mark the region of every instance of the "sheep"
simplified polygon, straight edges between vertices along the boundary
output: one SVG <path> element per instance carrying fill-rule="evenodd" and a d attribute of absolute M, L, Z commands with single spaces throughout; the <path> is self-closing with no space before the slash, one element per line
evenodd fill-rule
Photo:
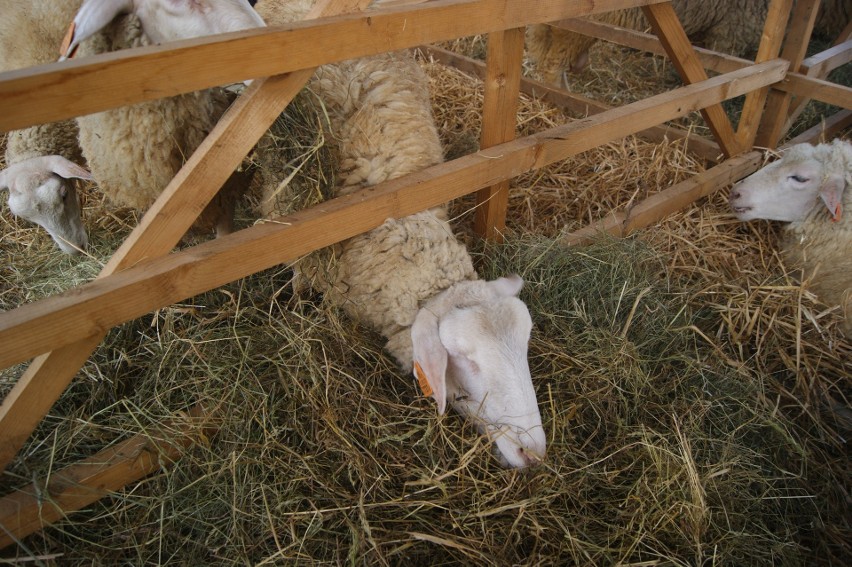
<path fill-rule="evenodd" d="M 813 146 L 806 143 L 793 145 L 783 153 L 782 157 L 733 186 L 728 202 L 739 220 L 766 219 L 787 222 L 781 251 L 789 264 L 803 270 L 803 276 L 823 302 L 829 305 L 839 305 L 845 314 L 845 335 L 852 337 L 852 219 L 844 211 L 852 211 L 852 143 L 837 138 L 831 143 L 824 143 Z"/>
<path fill-rule="evenodd" d="M 73 183 L 66 183 L 74 179 L 92 180 L 90 173 L 84 168 L 59 155 L 40 155 L 13 164 L 0 172 L 0 191 L 9 189 L 8 205 L 12 214 L 42 226 L 54 240 L 61 250 L 69 254 L 77 254 L 88 245 L 87 235 L 82 224 L 80 206 Z"/>
<path fill-rule="evenodd" d="M 9 189 L 8 203 L 11 213 L 44 227 L 64 253 L 77 254 L 87 246 L 88 240 L 81 216 L 74 179 L 92 180 L 89 172 L 77 164 L 83 161 L 77 140 L 77 127 L 73 119 L 12 131 L 7 135 L 5 158 L 8 167 L 0 173 L 0 190 Z M 34 0 L 25 3 L 14 0 L 0 0 L 0 71 L 4 72 L 52 62 L 56 58 L 57 50 L 68 23 L 83 0 L 72 0 L 65 2 Z"/>
<path fill-rule="evenodd" d="M 771 0 L 673 0 L 672 4 L 689 38 L 711 49 L 737 56 L 749 56 L 756 53 Z M 589 49 L 597 40 L 591 37 L 542 24 L 528 26 L 526 39 L 528 55 L 536 76 L 544 81 L 557 86 L 565 86 L 565 72 L 576 73 L 582 71 L 589 62 Z M 849 20 L 852 9 L 848 0 L 827 0 L 822 3 L 815 25 L 816 31 L 835 36 Z M 632 8 L 604 13 L 590 18 L 594 20 L 636 30 L 647 30 L 649 25 L 640 8 Z"/>
<path fill-rule="evenodd" d="M 78 117 L 79 143 L 90 170 L 102 191 L 116 204 L 143 210 L 150 206 L 182 166 L 187 156 L 198 147 L 227 108 L 230 101 L 225 89 L 215 88 L 137 104 Z M 75 18 L 63 57 L 92 55 L 160 42 L 262 26 L 263 22 L 246 0 L 108 0 L 84 0 Z M 239 171 L 232 178 L 203 211 L 194 227 L 201 230 L 215 228 L 217 235 L 231 233 L 236 196 L 243 188 L 245 180 Z"/>
<path fill-rule="evenodd" d="M 199 145 L 230 103 L 223 89 L 212 89 L 144 103 L 53 124 L 41 125 L 9 134 L 6 159 L 9 166 L 41 156 L 60 155 L 75 163 L 85 159 L 93 175 L 84 175 L 67 163 L 61 165 L 61 171 L 77 171 L 82 179 L 94 178 L 102 191 L 116 204 L 143 210 L 151 205 L 182 165 L 185 157 Z M 265 25 L 247 0 L 71 0 L 32 0 L 26 3 L 3 0 L 3 16 L 0 20 L 0 70 L 10 70 L 55 61 L 70 21 L 74 21 L 60 56 L 89 55 L 157 42 L 237 30 Z M 21 214 L 46 208 L 52 213 L 47 217 L 62 220 L 46 227 L 63 252 L 78 253 L 88 244 L 73 183 L 65 183 L 56 160 L 31 160 L 26 167 L 10 168 L 5 172 L 7 186 L 16 188 L 16 211 Z M 247 181 L 241 171 L 236 173 L 202 213 L 196 228 L 215 227 L 218 235 L 230 232 L 236 197 Z M 32 202 L 23 204 L 22 197 L 26 188 Z M 34 180 L 50 181 L 46 186 L 32 186 Z M 14 180 L 15 175 L 26 175 L 26 179 Z M 36 171 L 37 165 L 53 168 Z M 56 190 L 56 194 L 47 193 L 48 186 Z"/>
<path fill-rule="evenodd" d="M 479 280 L 465 246 L 455 238 L 448 223 L 446 207 L 438 207 L 399 219 L 388 219 L 378 228 L 334 246 L 329 267 L 315 255 L 304 258 L 298 267 L 302 276 L 353 319 L 379 331 L 386 339 L 386 349 L 406 372 L 414 372 L 427 396 L 434 397 L 439 414 L 444 414 L 448 402 L 494 441 L 494 453 L 504 466 L 523 467 L 539 462 L 545 455 L 545 436 L 526 357 L 532 322 L 527 306 L 517 297 L 524 282 L 517 275 L 487 281 Z M 334 141 L 339 160 L 338 196 L 443 162 L 442 149 L 432 114 L 427 77 L 409 52 L 382 55 L 320 67 L 308 88 L 320 99 L 331 124 L 327 138 Z M 281 24 L 281 9 L 292 19 L 302 14 L 292 2 L 282 8 L 272 0 L 261 0 L 255 7 L 269 24 Z M 266 185 L 266 203 L 275 203 L 286 212 L 288 199 L 274 179 Z"/>

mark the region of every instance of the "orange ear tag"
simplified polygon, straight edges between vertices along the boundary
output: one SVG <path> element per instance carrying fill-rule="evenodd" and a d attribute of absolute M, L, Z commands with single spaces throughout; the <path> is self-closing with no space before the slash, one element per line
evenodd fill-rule
<path fill-rule="evenodd" d="M 842 209 L 842 204 L 838 203 L 832 217 L 832 222 L 837 222 L 841 219 Z"/>
<path fill-rule="evenodd" d="M 417 379 L 420 387 L 423 393 L 426 397 L 432 396 L 433 390 L 427 378 L 425 373 L 417 361 L 414 361 L 414 372 Z"/>
<path fill-rule="evenodd" d="M 72 40 L 74 36 L 76 26 L 76 22 L 72 21 L 61 44 L 59 52 L 60 56 L 65 56 L 69 58 L 73 57 L 74 53 L 66 53 L 68 50 Z"/>

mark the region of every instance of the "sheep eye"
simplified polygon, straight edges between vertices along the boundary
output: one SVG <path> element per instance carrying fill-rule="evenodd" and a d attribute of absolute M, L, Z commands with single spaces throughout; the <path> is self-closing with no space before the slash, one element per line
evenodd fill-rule
<path fill-rule="evenodd" d="M 808 181 L 808 178 L 803 177 L 799 175 L 792 175 L 788 177 L 798 183 L 804 183 Z"/>

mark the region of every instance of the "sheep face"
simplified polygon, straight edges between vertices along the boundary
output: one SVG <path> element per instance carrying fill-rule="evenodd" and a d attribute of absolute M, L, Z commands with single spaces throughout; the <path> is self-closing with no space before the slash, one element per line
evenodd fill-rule
<path fill-rule="evenodd" d="M 734 186 L 729 197 L 729 203 L 737 217 L 741 220 L 764 219 L 791 222 L 802 221 L 822 202 L 829 210 L 831 215 L 838 219 L 840 212 L 840 207 L 845 181 L 841 175 L 826 174 L 822 159 L 816 155 L 816 149 L 808 144 L 800 144 L 790 148 L 781 159 L 766 166 Z"/>
<path fill-rule="evenodd" d="M 527 348 L 532 324 L 527 306 L 516 296 L 523 283 L 518 276 L 490 281 L 468 281 L 457 283 L 428 302 L 419 312 L 412 327 L 415 369 L 421 382 L 425 378 L 442 414 L 449 400 L 455 410 L 472 421 L 481 432 L 493 440 L 495 453 L 504 466 L 520 468 L 540 462 L 544 457 L 546 446 L 544 431 L 527 360 Z"/>
<path fill-rule="evenodd" d="M 74 178 L 92 180 L 88 171 L 60 156 L 39 156 L 13 165 L 0 173 L 0 190 L 9 189 L 8 203 L 11 213 L 42 226 L 51 236 L 62 251 L 69 254 L 79 254 L 88 244 L 86 232 L 82 222 L 80 206 L 74 184 L 70 180 Z"/>
<path fill-rule="evenodd" d="M 254 10 L 248 0 L 85 0 L 77 14 L 62 50 L 62 58 L 71 57 L 81 42 L 106 26 L 116 17 L 122 14 L 135 13 L 142 23 L 145 33 L 152 41 L 159 43 L 265 26 L 264 22 Z"/>

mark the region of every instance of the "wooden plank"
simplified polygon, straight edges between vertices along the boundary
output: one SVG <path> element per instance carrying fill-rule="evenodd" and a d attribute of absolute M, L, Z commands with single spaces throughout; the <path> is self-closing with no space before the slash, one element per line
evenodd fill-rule
<path fill-rule="evenodd" d="M 659 38 L 676 69 L 685 83 L 690 84 L 707 79 L 707 75 L 696 55 L 685 33 L 673 8 L 670 3 L 645 6 L 641 9 L 649 21 L 654 32 Z M 717 142 L 726 156 L 730 157 L 742 151 L 741 145 L 737 142 L 735 134 L 730 122 L 722 106 L 718 104 L 702 109 L 702 115 Z"/>
<path fill-rule="evenodd" d="M 521 77 L 520 89 L 522 93 L 548 102 L 567 111 L 584 116 L 597 114 L 613 108 L 593 99 L 566 91 L 538 81 Z M 658 142 L 665 140 L 687 140 L 686 149 L 704 159 L 713 162 L 718 162 L 722 154 L 718 144 L 687 130 L 671 125 L 653 126 L 636 134 L 643 139 Z M 485 65 L 480 61 L 434 46 L 424 46 L 420 48 L 429 57 L 444 64 L 455 68 L 471 76 L 481 79 L 485 77 Z"/>
<path fill-rule="evenodd" d="M 794 0 L 771 0 L 763 32 L 755 62 L 761 62 L 778 57 Z M 737 140 L 742 148 L 751 148 L 754 144 L 770 91 L 768 86 L 748 94 L 745 99 L 737 130 Z M 804 34 L 787 41 L 784 58 L 791 62 L 791 68 L 796 69 L 803 58 L 816 13 L 815 0 L 799 0 L 797 7 L 797 15 L 809 5 L 814 10 L 809 25 L 803 30 L 798 18 L 791 29 L 791 35 L 795 33 Z M 767 120 L 764 124 L 778 123 L 780 127 L 786 114 L 786 106 L 782 100 L 786 95 L 775 94 L 766 112 Z M 779 107 L 783 103 L 783 108 Z"/>
<path fill-rule="evenodd" d="M 833 70 L 852 61 L 852 40 L 847 36 L 852 35 L 852 21 L 842 36 L 843 41 L 839 41 L 832 47 L 827 50 L 805 59 L 800 67 L 800 71 L 807 77 L 824 78 Z M 811 99 L 804 96 L 799 96 L 791 103 L 784 127 L 785 132 L 789 131 L 793 124 L 804 110 L 806 105 Z"/>
<path fill-rule="evenodd" d="M 64 345 L 140 315 L 264 269 L 293 260 L 306 253 L 376 227 L 389 217 L 400 218 L 577 154 L 614 139 L 640 131 L 661 120 L 673 119 L 700 108 L 780 80 L 788 63 L 779 59 L 681 88 L 503 144 L 410 175 L 352 193 L 282 219 L 280 224 L 268 222 L 163 258 L 151 260 L 61 294 L 0 314 L 0 343 L 7 347 L 0 354 L 0 365 L 11 365 L 47 348 Z"/>
<path fill-rule="evenodd" d="M 14 71 L 0 75 L 0 97 L 5 111 L 0 114 L 0 132 L 68 118 L 117 107 L 253 78 L 271 76 L 319 66 L 323 64 L 477 34 L 484 34 L 530 24 L 598 13 L 620 8 L 638 6 L 663 0 L 597 0 L 593 2 L 550 0 L 436 0 L 420 4 L 384 7 L 380 4 L 368 13 L 336 16 L 310 21 L 180 41 L 161 46 L 152 46 Z M 265 56 L 273 53 L 287 54 L 281 57 Z"/>
<path fill-rule="evenodd" d="M 791 73 L 775 88 L 802 97 L 806 97 L 846 109 L 852 108 L 852 87 L 841 85 L 825 80 L 807 77 L 803 75 Z"/>
<path fill-rule="evenodd" d="M 193 444 L 216 433 L 210 425 L 212 416 L 205 413 L 201 405 L 188 410 L 188 419 L 174 419 L 149 433 L 138 435 L 99 452 L 95 455 L 21 488 L 0 499 L 0 524 L 4 529 L 0 531 L 0 548 L 8 546 L 77 510 L 86 506 L 133 482 L 141 479 L 160 469 L 164 465 L 175 461 Z"/>
<path fill-rule="evenodd" d="M 666 52 L 659 39 L 655 35 L 592 20 L 574 18 L 553 23 L 552 26 L 589 36 L 596 37 L 623 46 L 659 55 L 666 55 Z M 753 61 L 699 47 L 693 46 L 695 52 L 704 68 L 719 73 L 731 72 L 753 63 Z"/>
<path fill-rule="evenodd" d="M 765 120 L 760 121 L 759 108 L 749 107 L 749 103 L 754 101 L 751 98 L 747 99 L 738 133 L 743 144 L 750 147 L 756 143 L 760 147 L 775 148 L 783 135 L 786 120 L 792 96 L 787 92 L 767 89 L 750 96 L 765 96 L 766 102 Z M 799 0 L 796 5 L 791 20 L 790 30 L 787 34 L 782 57 L 791 62 L 791 70 L 797 70 L 803 61 L 816 17 L 819 4 L 819 0 Z M 772 0 L 760 48 L 775 34 L 779 43 L 783 37 L 786 26 L 786 16 L 792 8 L 792 0 Z M 778 18 L 777 22 L 772 21 L 779 7 L 785 10 L 784 18 Z M 773 50 L 769 57 L 775 57 L 778 50 Z M 784 26 L 779 25 L 783 19 Z"/>
<path fill-rule="evenodd" d="M 828 141 L 839 135 L 852 125 L 852 111 L 848 110 L 844 110 L 836 113 L 802 133 L 788 141 L 787 145 L 806 142 L 811 143 L 816 143 Z"/>
<path fill-rule="evenodd" d="M 224 182 L 312 74 L 311 69 L 255 81 L 234 103 L 144 216 L 140 223 L 102 270 L 100 278 L 148 258 L 160 256 L 172 249 Z M 55 343 L 59 350 L 39 356 L 27 369 L 0 405 L 0 470 L 5 469 L 34 429 L 69 384 L 83 363 L 103 338 L 111 325 L 97 325 L 88 332 L 79 336 L 79 343 Z M 353 0 L 321 0 L 314 10 L 326 11 L 348 8 Z"/>
<path fill-rule="evenodd" d="M 520 90 L 520 82 L 524 50 L 525 27 L 490 33 L 488 39 L 486 74 L 484 81 L 484 94 L 480 148 L 484 149 L 515 139 L 516 121 Z M 479 190 L 476 194 L 476 207 L 474 221 L 474 232 L 489 240 L 502 241 L 505 230 L 505 223 L 508 207 L 510 180 L 506 179 L 490 187 Z"/>

